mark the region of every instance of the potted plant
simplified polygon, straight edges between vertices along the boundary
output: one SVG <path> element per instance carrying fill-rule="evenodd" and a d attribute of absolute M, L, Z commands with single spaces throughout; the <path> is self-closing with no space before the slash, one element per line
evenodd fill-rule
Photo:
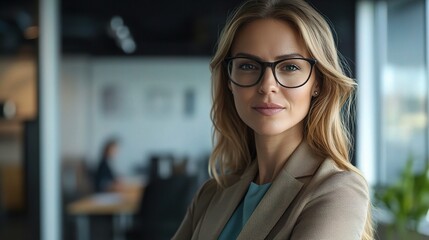
<path fill-rule="evenodd" d="M 393 216 L 393 221 L 389 226 L 389 238 L 394 240 L 393 236 L 394 232 L 398 239 L 409 239 L 408 230 L 416 231 L 422 218 L 428 213 L 429 205 L 429 166 L 426 162 L 426 165 L 422 172 L 416 173 L 413 172 L 413 160 L 411 156 L 407 161 L 406 165 L 401 174 L 399 181 L 392 185 L 381 188 L 381 191 L 376 192 L 375 197 Z"/>

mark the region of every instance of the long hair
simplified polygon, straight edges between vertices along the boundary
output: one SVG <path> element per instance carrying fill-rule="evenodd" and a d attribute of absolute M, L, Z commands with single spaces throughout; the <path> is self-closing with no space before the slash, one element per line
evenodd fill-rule
<path fill-rule="evenodd" d="M 108 138 L 110 139 L 106 140 L 103 146 L 101 153 L 101 161 L 106 161 L 112 156 L 109 156 L 111 149 L 112 148 L 118 145 L 118 140 L 115 138 Z"/>
<path fill-rule="evenodd" d="M 304 138 L 315 153 L 333 159 L 340 169 L 361 173 L 350 162 L 349 154 L 352 138 L 346 126 L 347 120 L 350 116 L 350 110 L 356 86 L 355 81 L 344 74 L 344 64 L 340 60 L 329 24 L 319 13 L 303 0 L 251 0 L 246 2 L 231 14 L 219 38 L 216 52 L 210 64 L 212 76 L 212 91 L 213 105 L 211 111 L 211 118 L 214 126 L 213 137 L 214 146 L 209 165 L 210 173 L 220 185 L 224 185 L 223 177 L 229 174 L 241 174 L 250 164 L 256 155 L 256 150 L 253 131 L 241 120 L 236 111 L 232 95 L 228 87 L 228 77 L 223 61 L 230 53 L 231 46 L 238 31 L 245 25 L 258 19 L 271 18 L 287 22 L 297 29 L 311 57 L 318 60 L 315 69 L 319 83 L 320 93 L 317 97 L 312 99 L 310 109 L 304 121 Z M 367 221 L 362 239 L 366 240 L 373 239 L 372 230 L 370 204 L 369 207 Z"/>

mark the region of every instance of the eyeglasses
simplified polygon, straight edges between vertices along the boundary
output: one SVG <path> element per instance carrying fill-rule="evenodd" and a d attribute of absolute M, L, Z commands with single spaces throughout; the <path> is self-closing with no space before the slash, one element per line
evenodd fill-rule
<path fill-rule="evenodd" d="M 259 83 L 263 76 L 267 67 L 270 67 L 277 82 L 282 86 L 286 88 L 297 88 L 306 84 L 311 76 L 312 70 L 317 61 L 316 59 L 302 58 L 291 58 L 283 59 L 273 62 L 264 62 L 248 57 L 233 57 L 225 59 L 228 75 L 231 81 L 235 84 L 241 87 L 250 87 Z"/>

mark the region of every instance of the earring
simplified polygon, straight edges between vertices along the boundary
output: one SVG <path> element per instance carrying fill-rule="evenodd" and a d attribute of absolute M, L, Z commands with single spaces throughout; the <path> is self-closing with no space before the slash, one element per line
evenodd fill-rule
<path fill-rule="evenodd" d="M 316 91 L 314 91 L 313 96 L 316 97 L 320 94 L 319 93 L 316 89 Z"/>

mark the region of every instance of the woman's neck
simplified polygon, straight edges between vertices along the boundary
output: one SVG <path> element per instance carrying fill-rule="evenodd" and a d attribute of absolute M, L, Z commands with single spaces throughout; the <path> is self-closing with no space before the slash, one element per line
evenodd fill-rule
<path fill-rule="evenodd" d="M 303 138 L 303 134 L 301 133 L 282 134 L 274 136 L 263 136 L 255 134 L 255 141 L 257 154 L 258 168 L 259 170 L 255 180 L 256 183 L 261 184 L 272 182 L 276 177 L 279 173 L 291 155 L 301 142 Z"/>

